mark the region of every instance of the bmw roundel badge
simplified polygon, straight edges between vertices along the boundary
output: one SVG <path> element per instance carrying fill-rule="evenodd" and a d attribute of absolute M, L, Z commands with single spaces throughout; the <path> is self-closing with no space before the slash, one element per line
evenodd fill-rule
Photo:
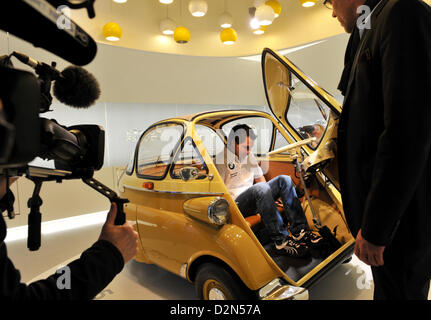
<path fill-rule="evenodd" d="M 228 165 L 229 169 L 232 170 L 235 168 L 235 164 L 231 162 L 229 162 Z"/>

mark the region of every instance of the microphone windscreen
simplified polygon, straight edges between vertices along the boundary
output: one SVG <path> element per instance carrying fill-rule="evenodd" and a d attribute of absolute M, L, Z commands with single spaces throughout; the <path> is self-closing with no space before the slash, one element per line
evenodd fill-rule
<path fill-rule="evenodd" d="M 63 78 L 55 81 L 53 88 L 53 92 L 56 98 L 61 102 L 67 105 L 77 108 L 87 108 L 92 105 L 93 105 L 100 95 L 100 88 L 97 80 L 89 71 L 77 66 L 69 66 L 61 72 Z"/>

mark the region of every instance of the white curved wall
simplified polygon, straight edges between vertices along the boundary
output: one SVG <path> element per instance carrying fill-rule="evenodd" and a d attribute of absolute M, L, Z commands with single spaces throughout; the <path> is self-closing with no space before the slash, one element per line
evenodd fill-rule
<path fill-rule="evenodd" d="M 236 58 L 197 57 L 145 52 L 99 44 L 97 57 L 86 68 L 95 75 L 101 85 L 102 96 L 95 105 L 85 110 L 72 109 L 56 101 L 52 105 L 53 112 L 45 113 L 43 117 L 56 119 L 60 123 L 65 125 L 84 124 L 97 124 L 105 127 L 106 135 L 104 168 L 96 174 L 99 180 L 114 189 L 118 173 L 113 166 L 125 166 L 132 151 L 139 133 L 156 121 L 166 118 L 208 110 L 242 108 L 262 110 L 268 112 L 263 86 L 260 62 L 244 60 Z M 66 181 L 60 187 L 54 182 L 44 184 L 41 195 L 45 203 L 41 208 L 44 221 L 108 209 L 109 205 L 107 200 L 79 181 Z M 347 36 L 339 35 L 328 39 L 320 44 L 297 51 L 288 55 L 296 65 L 331 93 L 337 94 L 336 88 L 343 65 L 344 50 L 347 42 Z M 0 55 L 18 51 L 44 62 L 49 63 L 53 60 L 58 63 L 58 69 L 63 70 L 69 63 L 43 50 L 0 31 Z M 28 213 L 26 202 L 32 191 L 32 183 L 22 178 L 14 186 L 14 191 L 17 196 L 15 207 L 18 213 Z M 27 217 L 19 214 L 15 220 L 7 220 L 8 226 L 26 225 Z M 30 68 L 13 59 L 15 67 L 30 70 Z"/>

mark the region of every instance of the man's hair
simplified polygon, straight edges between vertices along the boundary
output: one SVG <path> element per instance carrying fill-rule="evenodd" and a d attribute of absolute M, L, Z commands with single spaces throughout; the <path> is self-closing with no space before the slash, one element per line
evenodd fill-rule
<path fill-rule="evenodd" d="M 257 136 L 256 135 L 252 129 L 248 125 L 244 124 L 238 124 L 233 127 L 230 132 L 228 138 L 228 145 L 230 145 L 234 140 L 235 144 L 238 144 L 243 143 L 246 139 L 246 137 L 250 137 L 250 139 L 255 140 Z"/>

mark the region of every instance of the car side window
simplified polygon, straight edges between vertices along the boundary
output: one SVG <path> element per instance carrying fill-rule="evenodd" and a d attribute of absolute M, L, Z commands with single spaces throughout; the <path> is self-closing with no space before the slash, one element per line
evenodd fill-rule
<path fill-rule="evenodd" d="M 257 155 L 261 155 L 266 153 L 270 150 L 273 128 L 274 126 L 271 120 L 263 117 L 247 117 L 239 119 L 229 122 L 221 127 L 227 137 L 230 132 L 235 125 L 242 124 L 247 124 L 251 128 L 252 128 L 257 137 L 253 146 L 251 150 L 253 154 Z"/>
<path fill-rule="evenodd" d="M 134 164 L 135 152 L 133 152 L 130 158 L 126 169 L 126 173 L 127 175 L 131 175 L 133 174 Z"/>
<path fill-rule="evenodd" d="M 303 139 L 305 139 L 316 136 L 317 140 L 309 145 L 311 148 L 315 149 L 318 145 L 326 129 L 328 118 L 329 120 L 330 111 L 329 107 L 317 96 L 301 81 L 292 74 L 291 85 L 289 89 L 291 96 L 290 105 L 287 114 L 287 120 Z"/>
<path fill-rule="evenodd" d="M 146 178 L 161 179 L 165 177 L 169 166 L 172 161 L 173 154 L 182 140 L 184 129 L 182 125 L 173 123 L 164 124 L 158 125 L 147 130 L 144 134 L 139 143 L 139 148 L 137 158 L 137 174 L 139 177 Z"/>
<path fill-rule="evenodd" d="M 221 137 L 212 129 L 203 125 L 196 124 L 195 127 L 197 133 L 201 139 L 207 151 L 210 155 L 211 157 L 215 157 L 216 155 L 224 150 L 224 143 Z"/>
<path fill-rule="evenodd" d="M 274 146 L 273 150 L 289 145 L 289 143 L 286 139 L 281 133 L 278 129 L 276 129 Z M 288 150 L 287 152 L 283 152 L 280 154 L 289 154 Z"/>
<path fill-rule="evenodd" d="M 209 172 L 207 167 L 195 145 L 190 137 L 187 137 L 184 142 L 181 151 L 177 153 L 171 173 L 172 178 L 177 179 L 181 178 L 179 173 L 182 168 L 187 167 L 193 167 L 198 169 L 198 176 L 204 178 Z"/>

